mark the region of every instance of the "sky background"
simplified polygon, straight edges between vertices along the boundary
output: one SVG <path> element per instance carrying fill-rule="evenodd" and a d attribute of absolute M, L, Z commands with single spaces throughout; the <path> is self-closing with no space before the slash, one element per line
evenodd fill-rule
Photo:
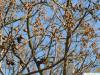
<path fill-rule="evenodd" d="M 47 14 L 48 16 L 52 16 L 53 13 L 51 8 L 47 7 L 46 12 L 47 10 Z M 93 22 L 95 23 L 90 23 L 94 25 L 95 25 L 95 29 L 100 28 L 100 22 L 98 21 L 97 23 Z M 25 15 L 24 14 L 23 12 L 17 12 L 16 15 L 19 19 L 21 17 Z M 78 3 L 78 0 L 72 0 L 74 6 L 76 3 Z M 8 75 L 9 71 L 9 70 L 2 69 L 5 71 L 6 75 Z M 15 22 L 14 25 L 16 26 L 21 23 L 19 22 Z M 64 2 L 66 0 L 59 0 L 59 2 Z M 99 36 L 97 39 L 98 39 L 97 43 L 98 42 L 100 41 Z M 42 54 L 43 53 L 39 53 L 38 56 L 41 56 Z M 95 32 L 99 35 L 100 31 Z M 97 14 L 100 14 L 100 11 L 98 11 Z M 48 42 L 48 38 L 47 40 L 44 42 Z M 20 32 L 20 34 L 22 33 L 24 32 Z M 99 45 L 100 47 L 100 43 L 98 43 Z M 16 1 L 19 2 L 18 0 Z M 88 3 L 87 2 L 87 4 L 88 4 Z M 33 22 L 34 22 L 34 21 L 33 20 Z M 27 36 L 26 37 L 27 39 Z M 93 59 L 93 58 L 92 57 L 92 59 Z M 98 63 L 98 62 L 97 61 L 97 63 Z M 37 73 L 37 75 L 38 75 L 38 74 Z"/>

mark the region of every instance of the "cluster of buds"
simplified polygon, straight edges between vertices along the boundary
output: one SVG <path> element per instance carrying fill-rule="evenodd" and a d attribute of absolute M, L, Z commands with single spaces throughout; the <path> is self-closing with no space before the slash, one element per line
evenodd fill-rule
<path fill-rule="evenodd" d="M 92 48 L 94 53 L 98 53 L 99 48 L 97 48 L 97 44 L 95 40 L 91 45 Z"/>
<path fill-rule="evenodd" d="M 11 66 L 15 65 L 15 64 L 13 60 L 10 60 L 6 59 L 6 63 L 9 69 L 10 67 Z"/>
<path fill-rule="evenodd" d="M 90 39 L 94 37 L 95 36 L 95 32 L 93 28 L 88 25 L 85 25 L 84 29 L 85 27 L 84 31 L 84 35 L 88 37 L 88 39 Z"/>
<path fill-rule="evenodd" d="M 25 6 L 26 11 L 27 10 L 33 9 L 31 8 L 33 7 L 31 3 L 25 3 L 24 8 Z"/>
<path fill-rule="evenodd" d="M 10 6 L 11 5 L 12 5 L 16 3 L 16 1 L 15 0 L 11 0 Z"/>
<path fill-rule="evenodd" d="M 7 38 L 6 42 L 8 42 L 9 43 L 13 41 L 13 35 L 10 34 Z"/>
<path fill-rule="evenodd" d="M 66 11 L 64 17 L 65 15 L 66 20 L 70 20 L 73 19 L 72 14 L 70 11 Z"/>
<path fill-rule="evenodd" d="M 60 32 L 58 28 L 55 28 L 54 31 L 53 31 L 51 36 L 53 36 L 51 37 L 57 41 L 59 41 L 62 34 L 59 34 L 59 32 Z"/>
<path fill-rule="evenodd" d="M 43 35 L 44 31 L 44 29 L 43 25 L 40 21 L 40 18 L 37 18 L 35 23 L 33 27 L 33 32 L 35 36 L 38 36 Z"/>
<path fill-rule="evenodd" d="M 67 23 L 66 24 L 64 27 L 67 29 L 72 29 L 74 25 L 73 21 L 73 17 L 71 12 L 70 11 L 66 11 L 64 16 Z"/>
<path fill-rule="evenodd" d="M 15 28 L 14 29 L 15 33 L 18 34 L 19 30 L 19 28 L 17 27 Z"/>
<path fill-rule="evenodd" d="M 94 8 L 98 10 L 100 10 L 100 5 L 98 3 L 97 6 L 96 4 Z"/>
<path fill-rule="evenodd" d="M 94 48 L 96 47 L 96 42 L 94 42 L 90 45 Z"/>
<path fill-rule="evenodd" d="M 97 59 L 100 59 L 100 54 L 98 52 L 96 55 Z"/>
<path fill-rule="evenodd" d="M 88 41 L 84 38 L 81 38 L 81 40 L 83 44 L 84 47 L 88 47 L 87 46 Z"/>
<path fill-rule="evenodd" d="M 83 31 L 83 33 L 87 39 L 83 38 L 81 40 L 83 44 L 84 47 L 87 47 L 88 41 L 86 41 L 91 39 L 91 38 L 95 37 L 95 30 L 94 29 L 90 24 L 83 21 L 82 22 L 80 25 L 82 27 Z M 92 48 L 96 50 L 97 49 L 99 48 L 96 48 L 96 42 L 93 42 L 91 45 Z"/>

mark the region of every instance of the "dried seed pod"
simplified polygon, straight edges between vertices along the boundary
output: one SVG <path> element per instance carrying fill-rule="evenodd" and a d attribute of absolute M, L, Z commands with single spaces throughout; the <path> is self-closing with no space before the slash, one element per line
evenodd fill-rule
<path fill-rule="evenodd" d="M 17 42 L 20 43 L 21 43 L 21 40 L 25 38 L 21 35 L 17 37 Z"/>
<path fill-rule="evenodd" d="M 23 29 L 24 32 L 27 32 L 27 29 Z"/>

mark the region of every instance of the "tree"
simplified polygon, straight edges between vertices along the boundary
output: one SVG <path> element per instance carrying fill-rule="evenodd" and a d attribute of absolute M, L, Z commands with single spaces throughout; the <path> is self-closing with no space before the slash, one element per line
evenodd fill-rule
<path fill-rule="evenodd" d="M 6 74 L 15 75 L 32 75 L 36 74 L 45 75 L 49 74 L 50 75 L 69 75 L 69 71 L 71 75 L 80 75 L 84 72 L 90 72 L 94 70 L 98 69 L 100 61 L 99 44 L 99 35 L 100 25 L 99 27 L 100 21 L 100 1 L 98 0 L 75 0 L 77 1 L 71 0 L 0 0 L 0 70 L 1 74 L 6 75 Z"/>

